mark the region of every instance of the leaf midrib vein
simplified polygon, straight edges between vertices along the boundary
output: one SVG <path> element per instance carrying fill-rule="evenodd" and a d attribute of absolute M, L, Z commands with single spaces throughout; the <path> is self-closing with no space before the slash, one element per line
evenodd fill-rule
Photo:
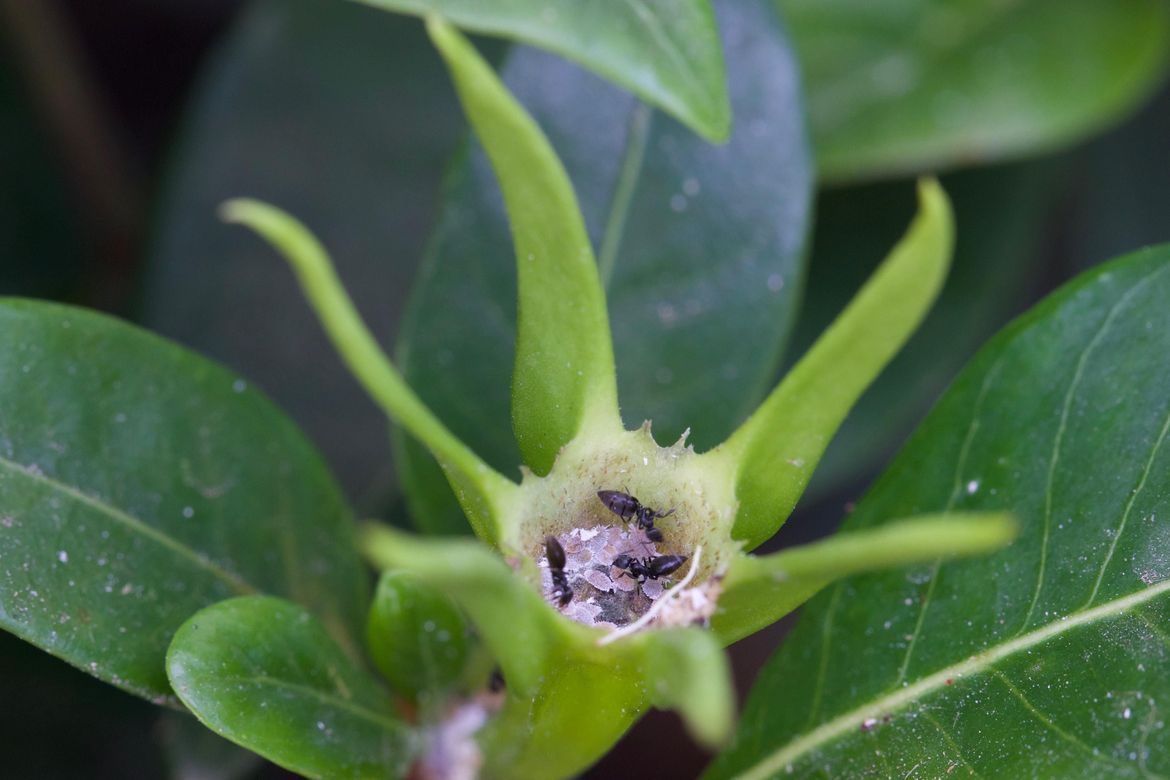
<path fill-rule="evenodd" d="M 260 593 L 259 589 L 244 580 L 234 573 L 220 566 L 186 544 L 130 514 L 74 487 L 44 474 L 35 472 L 19 463 L 0 456 L 0 467 L 20 477 L 46 485 L 50 488 L 94 509 L 118 523 L 191 561 L 226 583 L 240 595 L 250 595 Z"/>
<path fill-rule="evenodd" d="M 1170 580 L 1164 580 L 1142 590 L 1086 610 L 1073 613 L 1064 619 L 1046 625 L 971 656 L 964 660 L 946 667 L 912 684 L 871 700 L 823 724 L 768 755 L 737 776 L 739 780 L 771 777 L 801 756 L 843 735 L 858 731 L 864 720 L 900 710 L 926 695 L 947 688 L 947 682 L 983 673 L 998 662 L 1080 627 L 1124 614 L 1131 608 L 1149 602 L 1170 590 Z"/>

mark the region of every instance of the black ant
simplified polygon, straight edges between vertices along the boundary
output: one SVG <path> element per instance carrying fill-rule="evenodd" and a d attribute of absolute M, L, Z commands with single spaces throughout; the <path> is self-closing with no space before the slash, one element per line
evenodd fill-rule
<path fill-rule="evenodd" d="M 654 526 L 655 520 L 666 517 L 674 513 L 674 509 L 662 513 L 643 505 L 635 497 L 624 492 L 609 490 L 602 490 L 597 493 L 598 497 L 609 510 L 627 522 L 634 518 L 644 531 L 647 538 L 655 542 L 663 542 L 662 532 Z"/>
<path fill-rule="evenodd" d="M 573 596 L 573 592 L 569 585 L 568 579 L 564 571 L 566 560 L 564 549 L 558 540 L 553 536 L 547 536 L 545 546 L 552 586 L 551 595 L 562 609 L 569 604 Z"/>
<path fill-rule="evenodd" d="M 630 555 L 622 554 L 612 561 L 613 566 L 621 569 L 640 582 L 644 582 L 648 579 L 655 580 L 668 576 L 680 568 L 687 559 L 687 556 L 671 555 L 644 558 L 640 559 Z"/>

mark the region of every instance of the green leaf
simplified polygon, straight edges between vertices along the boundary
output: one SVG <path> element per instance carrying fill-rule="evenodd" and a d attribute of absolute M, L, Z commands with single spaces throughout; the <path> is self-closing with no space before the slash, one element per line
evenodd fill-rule
<path fill-rule="evenodd" d="M 607 289 L 624 423 L 631 428 L 650 418 L 659 441 L 675 441 L 687 427 L 700 450 L 721 442 L 770 389 L 802 286 L 805 239 L 811 208 L 811 169 L 795 65 L 769 4 L 761 2 L 719 3 L 719 17 L 728 53 L 737 128 L 728 145 L 717 149 L 621 92 L 553 56 L 522 48 L 513 51 L 503 71 L 504 80 L 531 112 L 561 156 L 575 186 Z M 521 461 L 509 425 L 509 378 L 515 339 L 515 263 L 498 192 L 483 154 L 472 152 L 454 168 L 431 253 L 420 273 L 400 335 L 398 362 L 409 382 L 453 431 L 504 474 Z M 467 526 L 426 453 L 408 443 L 395 452 L 416 518 L 430 531 L 457 532 Z"/>
<path fill-rule="evenodd" d="M 371 676 L 353 663 L 311 614 L 292 603 L 273 597 L 255 596 L 230 599 L 200 611 L 179 628 L 166 656 L 166 669 L 175 691 L 201 722 L 221 735 L 289 769 L 312 778 L 404 777 L 418 745 L 411 728 L 400 720 L 388 695 Z"/>
<path fill-rule="evenodd" d="M 466 112 L 495 169 L 506 204 L 515 247 L 518 284 L 518 327 L 512 389 L 512 424 L 525 464 L 539 475 L 547 474 L 559 450 L 583 429 L 620 431 L 613 353 L 604 294 L 579 207 L 566 172 L 538 126 L 509 93 L 486 62 L 457 30 L 431 17 L 427 30 L 448 64 Z"/>
<path fill-rule="evenodd" d="M 724 444 L 703 458 L 722 464 L 734 475 L 739 506 L 732 535 L 752 548 L 770 538 L 793 510 L 827 444 L 854 403 L 916 329 L 943 285 L 953 246 L 953 218 L 946 195 L 934 180 L 923 180 L 919 185 L 919 213 L 901 241 L 846 308 L 774 390 L 765 402 Z"/>
<path fill-rule="evenodd" d="M 468 625 L 457 607 L 449 598 L 404 573 L 388 572 L 381 577 L 376 591 L 367 626 L 367 641 L 372 659 L 397 694 L 425 704 L 437 704 L 464 672 L 469 656 Z"/>
<path fill-rule="evenodd" d="M 146 261 L 138 322 L 238 371 L 271 396 L 313 439 L 361 514 L 381 509 L 395 485 L 384 416 L 348 374 L 286 267 L 249 233 L 218 224 L 215 211 L 226 199 L 244 194 L 282 205 L 312 227 L 324 245 L 337 249 L 337 269 L 374 334 L 392 344 L 437 204 L 441 172 L 466 130 L 444 66 L 418 20 L 339 0 L 256 0 L 243 5 L 202 66 L 161 176 Z"/>
<path fill-rule="evenodd" d="M 440 462 L 474 530 L 487 542 L 493 543 L 499 533 L 498 523 L 510 514 L 501 511 L 516 493 L 517 486 L 489 468 L 437 419 L 403 380 L 366 327 L 341 284 L 324 249 L 306 228 L 289 215 L 271 206 L 252 200 L 237 199 L 224 204 L 223 215 L 226 220 L 248 226 L 270 243 L 289 261 L 307 297 L 349 369 L 388 416 L 425 444 Z"/>
<path fill-rule="evenodd" d="M 302 434 L 263 396 L 238 377 L 159 338 L 94 312 L 38 302 L 7 300 L 0 303 L 0 540 L 0 626 L 87 672 L 137 694 L 160 701 L 170 696 L 163 666 L 164 652 L 176 628 L 199 608 L 231 596 L 262 591 L 285 595 L 309 607 L 356 654 L 369 591 L 353 542 L 350 514 L 332 478 Z"/>
<path fill-rule="evenodd" d="M 1016 524 L 1010 515 L 995 512 L 973 513 L 968 512 L 916 517 L 884 524 L 878 528 L 840 535 L 821 541 L 791 548 L 767 556 L 741 556 L 734 560 L 726 576 L 718 610 L 712 618 L 712 628 L 727 645 L 768 626 L 795 609 L 828 584 L 851 575 L 951 557 L 977 555 L 993 551 L 1010 542 L 1016 535 Z"/>
<path fill-rule="evenodd" d="M 405 13 L 440 16 L 472 32 L 502 36 L 540 47 L 575 61 L 639 95 L 643 99 L 673 115 L 713 142 L 726 140 L 731 124 L 722 53 L 709 0 L 659 0 L 650 4 L 644 0 L 599 6 L 572 0 L 508 0 L 486 4 L 478 0 L 358 0 L 371 5 Z"/>
<path fill-rule="evenodd" d="M 936 169 L 1024 155 L 1071 144 L 1123 116 L 1148 96 L 1163 76 L 1170 33 L 1170 11 L 1162 0 L 1035 0 L 1017 3 L 981 2 L 958 5 L 920 0 L 896 0 L 860 10 L 849 0 L 776 0 L 792 30 L 809 93 L 809 114 L 821 174 L 830 182 Z"/>
<path fill-rule="evenodd" d="M 907 511 L 1010 509 L 1023 524 L 1017 542 L 994 556 L 847 580 L 811 602 L 796 631 L 766 667 L 750 697 L 736 744 L 713 768 L 709 777 L 904 775 L 914 767 L 923 777 L 942 777 L 955 770 L 987 777 L 1115 777 L 1166 774 L 1167 739 L 1158 706 L 1170 696 L 1170 679 L 1160 673 L 1165 660 L 1170 586 L 1165 554 L 1170 513 L 1170 362 L 1170 246 L 1141 251 L 1085 275 L 1063 288 L 996 337 L 965 370 L 845 526 L 861 530 Z"/>

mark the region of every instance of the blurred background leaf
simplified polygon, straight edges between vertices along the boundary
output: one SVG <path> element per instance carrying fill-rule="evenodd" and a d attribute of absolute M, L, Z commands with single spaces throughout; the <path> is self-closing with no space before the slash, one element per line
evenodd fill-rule
<path fill-rule="evenodd" d="M 1070 257 L 1070 270 L 1076 272 L 1139 246 L 1165 242 L 1170 235 L 1170 89 L 1164 88 L 1155 100 L 1145 107 L 1133 120 L 1089 144 L 1074 162 L 1070 177 L 1074 186 L 1062 223 L 1068 231 L 1062 239 L 1062 248 Z"/>
<path fill-rule="evenodd" d="M 437 14 L 470 31 L 502 36 L 546 49 L 584 66 L 639 95 L 642 99 L 674 116 L 710 140 L 724 140 L 731 120 L 720 44 L 709 0 L 663 0 L 602 4 L 562 0 L 358 0 L 371 5 L 413 14 Z"/>
<path fill-rule="evenodd" d="M 342 278 L 375 333 L 392 338 L 422 249 L 442 170 L 464 127 L 444 70 L 416 20 L 337 0 L 263 0 L 249 5 L 205 69 L 191 102 L 160 196 L 142 300 L 142 319 L 148 326 L 238 370 L 269 392 L 316 440 L 360 512 L 382 510 L 394 492 L 385 419 L 341 365 L 285 265 L 246 231 L 233 230 L 217 221 L 216 208 L 227 197 L 254 196 L 289 210 L 313 229 L 332 254 Z"/>
<path fill-rule="evenodd" d="M 776 0 L 789 24 L 805 77 L 810 122 L 821 176 L 830 181 L 845 181 L 964 166 L 1038 153 L 1077 142 L 1134 109 L 1151 93 L 1164 75 L 1170 34 L 1170 9 L 1163 0 L 1033 0 L 1029 2 L 980 1 L 942 4 L 931 0 L 894 0 L 866 5 L 844 0 Z"/>
<path fill-rule="evenodd" d="M 659 443 L 673 442 L 689 426 L 695 446 L 707 449 L 722 440 L 770 388 L 803 281 L 804 246 L 810 213 L 812 175 L 795 68 L 781 28 L 764 2 L 718 2 L 737 124 L 727 146 L 711 147 L 677 123 L 568 63 L 530 49 L 514 49 L 502 71 L 506 82 L 541 125 L 564 162 L 578 194 L 605 283 L 614 338 L 622 416 L 628 428 L 652 418 Z M 474 147 L 458 161 L 447 182 L 445 203 L 427 260 L 420 273 L 399 338 L 399 363 L 411 384 L 452 430 L 502 473 L 518 476 L 519 455 L 509 421 L 509 391 L 515 323 L 515 263 L 498 188 L 482 154 Z M 414 520 L 431 532 L 462 533 L 467 526 L 436 465 L 415 443 L 400 437 L 399 474 L 408 491 Z"/>
<path fill-rule="evenodd" d="M 859 403 L 831 444 L 804 499 L 807 505 L 843 491 L 856 492 L 888 460 L 957 372 L 988 336 L 1054 285 L 1110 257 L 1170 237 L 1170 154 L 1164 140 L 1170 136 L 1170 91 L 1164 90 L 1131 121 L 1070 153 L 967 170 L 942 177 L 954 205 L 958 230 L 953 269 L 942 296 L 925 324 Z M 830 320 L 875 265 L 913 207 L 913 181 L 901 181 L 826 189 L 819 194 L 806 295 L 788 361 L 797 357 Z"/>

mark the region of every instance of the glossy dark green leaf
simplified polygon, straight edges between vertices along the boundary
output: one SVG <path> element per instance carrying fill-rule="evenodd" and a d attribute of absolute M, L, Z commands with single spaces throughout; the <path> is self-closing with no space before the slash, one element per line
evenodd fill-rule
<path fill-rule="evenodd" d="M 465 127 L 446 73 L 419 21 L 336 0 L 259 0 L 246 6 L 201 73 L 162 187 L 147 265 L 140 319 L 144 324 L 242 372 L 267 392 L 311 435 L 360 509 L 371 512 L 395 487 L 384 417 L 341 363 L 284 263 L 246 231 L 220 223 L 216 210 L 226 199 L 244 196 L 262 198 L 294 213 L 333 251 L 339 273 L 373 332 L 391 343 L 426 239 L 444 167 Z"/>
<path fill-rule="evenodd" d="M 355 651 L 364 618 L 368 587 L 353 544 L 350 514 L 332 478 L 302 434 L 266 398 L 238 376 L 150 334 L 96 313 L 57 305 L 9 299 L 0 308 L 0 626 L 108 682 L 157 701 L 170 697 L 162 659 L 175 628 L 199 608 L 231 596 L 259 592 L 281 593 L 306 605 Z"/>
<path fill-rule="evenodd" d="M 395 778 L 404 776 L 416 749 L 416 734 L 399 717 L 388 694 L 337 645 L 313 615 L 295 604 L 273 597 L 255 596 L 232 599 L 203 609 L 179 628 L 166 658 L 167 673 L 179 697 L 207 727 L 289 769 L 312 778 Z"/>
<path fill-rule="evenodd" d="M 1167 653 L 1170 582 L 1166 551 L 1170 532 L 1170 449 L 1165 448 L 1170 422 L 1170 245 L 1136 253 L 1077 279 L 1006 329 L 972 361 L 845 526 L 857 530 L 910 511 L 1010 509 L 1022 523 L 1019 540 L 993 556 L 847 580 L 812 601 L 794 633 L 766 667 L 750 697 L 736 744 L 712 767 L 709 777 L 905 776 L 1062 777 L 1149 777 L 1170 771 L 1160 704 L 1170 696 L 1170 679 L 1163 672 Z"/>
<path fill-rule="evenodd" d="M 1040 242 L 1061 192 L 1057 161 L 1047 160 L 959 172 L 941 179 L 953 203 L 956 225 L 956 242 L 952 266 L 939 298 L 922 325 L 861 398 L 834 437 L 815 473 L 804 500 L 841 486 L 891 456 L 978 347 L 1025 304 L 1032 284 L 1044 270 Z M 798 354 L 824 330 L 888 250 L 913 212 L 913 182 L 888 182 L 822 192 L 819 197 L 812 255 L 800 322 L 794 334 L 792 352 Z"/>
<path fill-rule="evenodd" d="M 516 356 L 512 379 L 512 427 L 526 466 L 539 475 L 547 474 L 561 449 L 583 431 L 621 431 L 612 343 L 603 287 L 579 205 L 567 174 L 545 136 L 466 37 L 441 20 L 430 19 L 427 30 L 445 60 L 475 136 L 489 158 L 505 203 L 515 251 L 518 286 Z"/>
<path fill-rule="evenodd" d="M 405 573 L 389 572 L 383 575 L 378 583 L 367 624 L 367 643 L 372 659 L 396 693 L 411 699 L 435 703 L 462 677 L 469 658 L 470 647 L 469 626 L 458 608 L 448 597 Z"/>
<path fill-rule="evenodd" d="M 809 94 L 809 115 L 820 172 L 828 180 L 839 181 L 943 168 L 1023 155 L 1073 143 L 1123 115 L 1147 97 L 1163 76 L 1170 34 L 1170 10 L 1162 0 L 1038 0 L 1009 3 L 987 0 L 958 4 L 916 0 L 898 0 L 862 7 L 848 0 L 776 0 L 791 28 Z"/>
<path fill-rule="evenodd" d="M 481 0 L 358 0 L 370 5 L 420 15 L 436 14 L 468 30 L 500 36 L 542 47 L 586 66 L 677 117 L 710 140 L 726 139 L 731 121 L 722 55 L 710 0 L 663 0 L 597 4 L 575 0 L 508 0 L 486 3 Z"/>
<path fill-rule="evenodd" d="M 638 104 L 633 98 L 554 58 L 528 50 L 515 50 L 503 71 L 505 81 L 540 124 L 564 162 L 575 187 L 606 285 L 618 368 L 619 398 L 627 427 L 651 417 L 659 441 L 675 440 L 689 426 L 700 449 L 720 442 L 769 390 L 803 279 L 803 250 L 810 203 L 811 175 L 794 65 L 767 5 L 753 1 L 718 3 L 737 123 L 728 145 L 712 148 L 673 121 Z M 490 169 L 480 153 L 472 152 L 454 168 L 431 254 L 421 271 L 400 336 L 398 362 L 409 381 L 437 414 L 494 467 L 510 475 L 521 461 L 509 424 L 509 381 L 515 330 L 515 266 L 502 206 Z M 416 451 L 398 458 L 417 518 L 429 530 L 458 531 L 466 527 L 435 467 Z"/>

